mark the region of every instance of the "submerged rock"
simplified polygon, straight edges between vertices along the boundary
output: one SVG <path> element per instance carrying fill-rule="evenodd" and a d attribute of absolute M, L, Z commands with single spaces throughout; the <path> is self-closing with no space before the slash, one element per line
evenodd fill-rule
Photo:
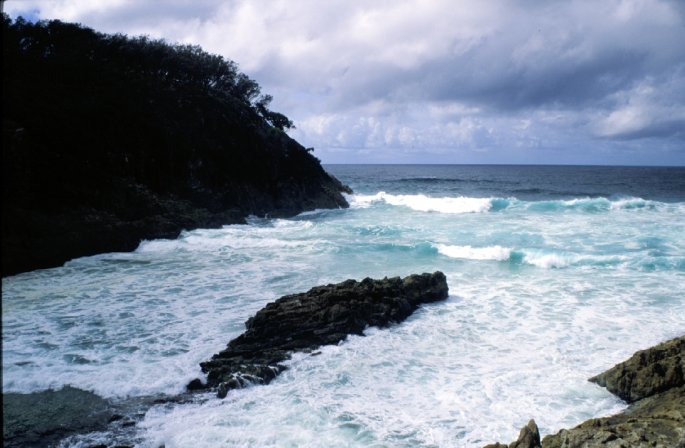
<path fill-rule="evenodd" d="M 304 293 L 285 296 L 269 304 L 246 322 L 246 332 L 229 342 L 228 347 L 200 365 L 207 376 L 207 383 L 205 387 L 216 388 L 220 397 L 225 396 L 228 390 L 243 387 L 248 384 L 267 384 L 286 367 L 280 363 L 289 358 L 293 351 L 313 350 L 322 345 L 336 344 L 351 334 L 361 335 L 367 326 L 385 327 L 393 323 L 401 322 L 414 312 L 420 304 L 442 300 L 448 297 L 448 288 L 445 276 L 441 271 L 431 274 L 411 275 L 402 279 L 398 277 L 375 280 L 367 278 L 359 282 L 352 280 L 316 287 Z M 197 390 L 198 382 L 192 381 L 189 388 Z"/>
<path fill-rule="evenodd" d="M 56 442 L 69 434 L 101 430 L 106 428 L 112 416 L 109 402 L 94 393 L 67 386 L 59 390 L 49 390 L 30 394 L 10 393 L 3 393 L 3 439 L 4 447 L 44 447 Z"/>
<path fill-rule="evenodd" d="M 188 393 L 173 395 L 156 394 L 152 395 L 105 399 L 94 393 L 65 385 L 61 390 L 45 390 L 26 394 L 22 393 L 3 393 L 3 447 L 49 447 L 64 446 L 126 448 L 144 445 L 144 441 L 137 427 L 150 408 L 160 406 L 167 407 L 192 403 L 198 404 L 206 401 L 206 397 Z"/>

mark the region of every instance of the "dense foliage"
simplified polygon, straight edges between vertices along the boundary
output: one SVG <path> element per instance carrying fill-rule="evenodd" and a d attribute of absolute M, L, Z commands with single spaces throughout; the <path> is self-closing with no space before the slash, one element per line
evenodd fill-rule
<path fill-rule="evenodd" d="M 143 37 L 101 34 L 83 26 L 55 21 L 31 23 L 20 18 L 13 22 L 5 15 L 3 19 L 3 138 L 11 131 L 16 131 L 12 137 L 29 138 L 34 157 L 49 159 L 58 151 L 61 159 L 70 158 L 72 164 L 62 168 L 98 176 L 99 167 L 111 174 L 131 176 L 154 189 L 179 187 L 184 179 L 213 187 L 232 180 L 274 175 L 262 172 L 251 161 L 264 147 L 249 148 L 258 142 L 254 135 L 280 131 L 292 127 L 292 122 L 283 115 L 268 109 L 271 95 L 260 95 L 259 85 L 237 69 L 236 63 L 203 51 L 199 46 L 175 45 Z M 221 171 L 214 170 L 212 166 L 189 166 L 197 152 L 210 152 Z M 75 174 L 53 171 L 57 167 L 51 162 L 48 171 L 39 173 L 40 179 Z M 4 157 L 23 156 L 4 153 Z"/>
<path fill-rule="evenodd" d="M 225 222 L 227 210 L 237 217 L 249 214 L 292 214 L 315 207 L 345 205 L 338 187 L 309 152 L 283 131 L 293 126 L 288 117 L 269 109 L 271 95 L 262 95 L 258 84 L 240 71 L 233 62 L 190 45 L 174 45 L 150 38 L 103 34 L 79 25 L 54 21 L 31 23 L 20 18 L 14 21 L 3 15 L 2 43 L 3 51 L 2 151 L 3 197 L 3 242 L 3 261 L 11 243 L 19 258 L 29 241 L 52 231 L 55 240 L 75 231 L 73 220 L 93 222 L 93 240 L 100 245 L 97 228 L 104 222 L 128 242 L 122 247 L 133 248 L 141 238 L 172 236 L 181 229 Z M 102 246 L 101 250 L 124 250 L 119 243 Z M 167 232 L 149 232 L 152 223 Z"/>
<path fill-rule="evenodd" d="M 239 72 L 235 63 L 220 56 L 207 53 L 198 46 L 169 44 L 162 40 L 153 40 L 144 36 L 131 38 L 121 34 L 106 35 L 78 25 L 55 21 L 31 23 L 20 17 L 14 23 L 3 14 L 3 54 L 9 69 L 21 58 L 26 64 L 21 75 L 29 74 L 40 77 L 45 74 L 32 70 L 36 65 L 49 64 L 58 71 L 68 66 L 70 73 L 60 73 L 69 77 L 71 83 L 77 83 L 96 75 L 104 75 L 100 83 L 117 83 L 116 76 L 122 76 L 135 84 L 155 83 L 180 92 L 191 89 L 222 97 L 230 96 L 252 106 L 265 120 L 281 130 L 293 127 L 293 123 L 281 114 L 269 110 L 268 106 L 272 99 L 270 95 L 260 95 L 260 86 L 246 75 Z"/>

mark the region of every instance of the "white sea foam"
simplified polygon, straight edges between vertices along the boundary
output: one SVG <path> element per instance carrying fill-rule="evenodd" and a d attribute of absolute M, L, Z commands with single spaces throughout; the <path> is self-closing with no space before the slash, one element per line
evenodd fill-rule
<path fill-rule="evenodd" d="M 275 249 L 279 247 L 283 249 L 292 249 L 304 246 L 309 246 L 322 242 L 309 240 L 291 239 L 283 236 L 284 231 L 290 233 L 305 232 L 314 225 L 309 221 L 294 221 L 279 219 L 278 220 L 269 221 L 269 226 L 259 225 L 233 225 L 225 226 L 219 229 L 199 229 L 191 231 L 184 231 L 177 239 L 169 240 L 162 240 L 142 241 L 136 251 L 140 253 L 156 253 L 180 251 L 192 252 L 197 251 L 207 251 L 212 252 L 231 249 L 251 249 L 256 248 Z"/>
<path fill-rule="evenodd" d="M 665 204 L 634 197 L 629 197 L 631 198 L 627 198 L 616 200 L 611 202 L 610 208 L 613 210 L 624 209 L 644 209 L 653 210 L 660 206 L 664 206 Z"/>
<path fill-rule="evenodd" d="M 448 276 L 449 285 L 461 285 L 449 301 L 424 307 L 405 323 L 384 330 L 370 329 L 364 337 L 351 337 L 340 345 L 321 348 L 319 356 L 298 355 L 289 363 L 290 368 L 267 387 L 257 387 L 230 393 L 225 401 L 213 400 L 204 405 L 157 408 L 149 413 L 143 424 L 149 446 L 180 447 L 192 442 L 197 446 L 354 446 L 455 446 L 478 447 L 489 441 L 514 439 L 520 427 L 533 415 L 545 434 L 574 425 L 588 417 L 620 411 L 624 405 L 605 390 L 587 382 L 586 378 L 626 357 L 633 351 L 676 333 L 683 319 L 671 314 L 662 323 L 658 310 L 644 311 L 639 291 L 630 291 L 619 300 L 597 284 L 610 285 L 615 274 L 602 274 L 590 281 L 577 276 L 562 277 L 550 271 L 533 281 L 480 270 L 471 270 Z M 646 338 L 633 330 L 644 325 L 660 329 Z M 667 291 L 665 286 L 647 294 L 653 296 Z"/>
<path fill-rule="evenodd" d="M 675 212 L 683 211 L 685 206 L 681 204 L 669 204 L 632 197 L 614 200 L 602 197 L 593 198 L 589 197 L 576 198 L 563 200 L 549 200 L 527 201 L 511 198 L 484 198 L 460 196 L 450 197 L 431 197 L 423 194 L 403 195 L 397 195 L 384 192 L 379 192 L 372 195 L 365 195 L 359 194 L 346 196 L 352 208 L 367 208 L 376 203 L 386 203 L 391 205 L 407 207 L 416 211 L 435 212 L 450 214 L 479 213 L 509 209 L 514 210 L 521 209 L 536 212 L 566 212 L 579 211 L 590 213 L 617 211 L 660 211 Z"/>
<path fill-rule="evenodd" d="M 524 253 L 523 260 L 526 263 L 543 268 L 560 268 L 567 267 L 575 261 L 579 260 L 579 257 L 559 254 L 555 253 L 542 253 L 528 252 Z"/>
<path fill-rule="evenodd" d="M 531 249 L 516 249 L 508 248 L 497 245 L 478 248 L 467 245 L 466 246 L 437 244 L 434 246 L 440 254 L 456 259 L 477 260 L 507 261 L 515 263 L 523 263 L 546 269 L 563 268 L 574 265 L 590 266 L 596 265 L 603 266 L 610 264 L 617 265 L 627 262 L 629 258 L 622 256 L 609 256 L 554 252 Z"/>
<path fill-rule="evenodd" d="M 476 198 L 460 196 L 458 197 L 430 197 L 422 194 L 414 195 L 395 195 L 382 192 L 372 195 L 354 195 L 352 201 L 351 205 L 356 208 L 365 208 L 370 206 L 374 202 L 383 202 L 397 206 L 404 206 L 417 211 L 430 212 L 436 212 L 452 214 L 473 213 L 481 213 L 489 211 L 492 207 L 491 198 Z"/>
<path fill-rule="evenodd" d="M 478 260 L 509 260 L 511 253 L 511 249 L 500 246 L 492 246 L 480 248 L 475 248 L 471 246 L 461 246 L 453 245 L 437 244 L 436 247 L 440 253 L 449 257 L 456 258 Z"/>
<path fill-rule="evenodd" d="M 685 326 L 685 299 L 677 292 L 685 289 L 685 241 L 682 230 L 685 206 L 673 204 L 642 208 L 603 199 L 528 202 L 511 199 L 482 199 L 451 202 L 435 196 L 375 194 L 350 196 L 354 210 L 311 214 L 288 220 L 252 219 L 249 224 L 186 232 L 178 239 L 145 242 L 134 253 L 101 255 L 74 260 L 61 267 L 2 279 L 3 391 L 29 392 L 69 384 L 115 399 L 122 396 L 181 392 L 189 380 L 202 376 L 198 365 L 243 331 L 245 320 L 276 297 L 351 278 L 394 276 L 440 269 L 447 273 L 451 296 L 447 301 L 424 306 L 402 324 L 383 330 L 371 329 L 336 346 L 323 347 L 319 356 L 295 355 L 288 369 L 271 384 L 231 392 L 226 399 L 193 404 L 162 405 L 150 410 L 138 428 L 142 446 L 299 446 L 478 447 L 497 440 L 515 440 L 519 428 L 534 416 L 544 435 L 623 408 L 620 400 L 585 380 L 657 341 L 680 334 Z M 65 446 L 113 445 L 103 432 L 88 443 L 85 436 L 70 440 Z"/>

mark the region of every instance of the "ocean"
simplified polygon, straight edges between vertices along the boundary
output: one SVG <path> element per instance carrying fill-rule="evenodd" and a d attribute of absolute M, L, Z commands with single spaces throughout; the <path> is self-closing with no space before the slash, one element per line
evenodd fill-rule
<path fill-rule="evenodd" d="M 139 422 L 122 433 L 102 432 L 71 436 L 60 446 L 83 447 L 101 443 L 134 443 L 143 447 L 474 447 L 515 440 L 521 426 L 534 417 L 543 435 L 625 409 L 625 403 L 586 379 L 629 357 L 634 352 L 685 332 L 685 168 L 620 167 L 386 165 L 329 165 L 324 168 L 354 189 L 349 209 L 309 211 L 290 219 L 250 218 L 248 224 L 183 232 L 179 239 L 143 241 L 133 253 L 111 253 L 71 260 L 62 267 L 20 274 L 2 279 L 2 392 L 33 392 L 69 384 L 117 402 L 139 397 L 182 393 L 187 382 L 202 375 L 199 366 L 244 330 L 244 322 L 263 306 L 281 296 L 348 279 L 379 278 L 442 270 L 451 289 L 448 300 L 420 307 L 407 321 L 386 329 L 367 328 L 365 336 L 351 336 L 337 346 L 322 347 L 318 356 L 294 354 L 288 369 L 270 384 L 232 391 L 224 400 L 203 392 L 190 402 L 161 404 L 147 409 Z"/>

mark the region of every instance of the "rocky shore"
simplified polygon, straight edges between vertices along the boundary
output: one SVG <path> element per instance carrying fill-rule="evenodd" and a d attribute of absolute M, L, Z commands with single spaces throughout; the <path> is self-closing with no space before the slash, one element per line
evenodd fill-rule
<path fill-rule="evenodd" d="M 285 296 L 267 305 L 246 322 L 246 332 L 228 343 L 227 348 L 200 365 L 207 376 L 206 384 L 197 378 L 187 386 L 189 393 L 165 397 L 141 397 L 115 404 L 90 392 L 67 386 L 57 391 L 46 391 L 29 394 L 3 393 L 3 438 L 5 447 L 54 445 L 66 437 L 100 430 L 112 435 L 112 442 L 93 446 L 131 446 L 138 443 L 131 431 L 151 406 L 166 403 L 196 402 L 206 400 L 208 396 L 191 393 L 198 390 L 215 391 L 221 399 L 231 390 L 253 384 L 267 384 L 287 367 L 283 364 L 295 351 L 315 353 L 320 346 L 340 343 L 350 334 L 361 335 L 368 326 L 383 327 L 406 320 L 421 304 L 444 300 L 449 295 L 445 275 L 439 272 L 375 280 L 368 278 L 361 281 L 348 280 L 341 283 L 315 287 L 304 293 Z M 494 443 L 484 448 L 585 448 L 654 447 L 685 448 L 685 335 L 636 353 L 629 359 L 590 379 L 630 403 L 630 408 L 616 415 L 589 420 L 575 427 L 542 438 L 534 419 L 521 429 L 518 439 L 510 444 Z"/>
<path fill-rule="evenodd" d="M 136 427 L 151 407 L 187 403 L 203 403 L 207 398 L 193 394 L 187 393 L 176 395 L 155 395 L 131 397 L 119 399 L 105 399 L 92 392 L 69 386 L 65 386 L 57 390 L 47 390 L 31 393 L 3 393 L 3 447 L 8 448 L 39 448 L 61 446 L 81 446 L 89 448 L 131 448 L 143 442 L 137 434 Z"/>
<path fill-rule="evenodd" d="M 486 448 L 596 448 L 642 447 L 685 448 L 685 336 L 664 342 L 646 350 L 638 351 L 629 359 L 590 379 L 632 405 L 627 410 L 617 415 L 589 420 L 571 429 L 564 429 L 553 435 L 549 435 L 540 440 L 538 428 L 532 419 L 522 430 L 518 440 L 508 445 L 499 443 L 487 445 Z"/>
<path fill-rule="evenodd" d="M 53 446 L 66 437 L 98 431 L 103 431 L 111 435 L 107 444 L 97 443 L 93 447 L 128 447 L 138 444 L 132 431 L 151 406 L 169 403 L 202 402 L 206 396 L 191 393 L 197 390 L 216 390 L 221 398 L 230 390 L 250 384 L 267 384 L 286 367 L 281 364 L 295 351 L 312 351 L 323 345 L 339 343 L 350 334 L 361 335 L 367 326 L 385 327 L 404 320 L 414 312 L 420 304 L 442 300 L 448 297 L 448 288 L 445 276 L 442 272 L 376 280 L 368 278 L 361 281 L 348 280 L 341 283 L 315 287 L 304 293 L 285 296 L 268 305 L 247 321 L 245 333 L 231 341 L 227 348 L 202 365 L 203 371 L 208 374 L 206 385 L 198 379 L 188 385 L 189 392 L 175 396 L 138 397 L 116 402 L 104 399 L 91 392 L 68 386 L 58 390 L 50 390 L 28 394 L 3 393 L 3 438 L 5 447 L 26 447 Z"/>
<path fill-rule="evenodd" d="M 344 339 L 350 334 L 361 335 L 367 326 L 383 327 L 403 321 L 415 311 L 420 304 L 442 300 L 448 297 L 448 288 L 445 276 L 441 271 L 431 274 L 411 275 L 402 279 L 398 277 L 375 280 L 367 278 L 360 282 L 353 280 L 313 288 L 305 293 L 285 296 L 269 304 L 246 322 L 246 332 L 229 342 L 227 348 L 200 365 L 207 376 L 207 383 L 203 384 L 199 379 L 192 381 L 187 388 L 191 390 L 215 388 L 219 397 L 224 397 L 229 390 L 242 387 L 248 384 L 267 384 L 286 367 L 281 363 L 289 358 L 293 351 L 312 351 L 323 345 L 336 344 Z"/>

